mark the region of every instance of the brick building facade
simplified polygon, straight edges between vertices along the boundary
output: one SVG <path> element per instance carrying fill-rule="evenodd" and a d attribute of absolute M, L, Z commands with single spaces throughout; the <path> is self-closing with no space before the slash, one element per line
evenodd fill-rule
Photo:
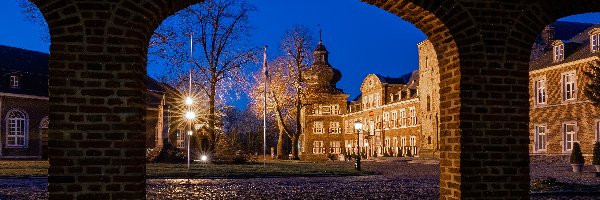
<path fill-rule="evenodd" d="M 321 42 L 314 52 L 316 62 L 307 72 L 307 76 L 313 78 L 308 80 L 308 94 L 317 94 L 303 100 L 304 106 L 302 113 L 303 132 L 300 140 L 302 157 L 306 159 L 326 159 L 330 156 L 337 159 L 342 154 L 360 153 L 366 157 L 377 156 L 416 156 L 439 157 L 439 71 L 435 51 L 431 43 L 427 40 L 418 44 L 419 56 L 419 70 L 396 78 L 387 77 L 375 74 L 368 75 L 364 80 L 361 86 L 361 94 L 351 102 L 346 102 L 348 95 L 335 87 L 335 83 L 341 78 L 341 74 L 327 62 L 327 51 Z M 353 125 L 357 120 L 363 124 L 363 130 L 357 133 Z M 325 71 L 335 73 L 321 73 Z"/>
<path fill-rule="evenodd" d="M 0 159 L 37 159 L 46 158 L 48 121 L 48 54 L 12 47 L 0 45 Z"/>
<path fill-rule="evenodd" d="M 589 24 L 565 22 L 559 21 L 546 27 L 534 47 L 534 53 L 530 65 L 530 78 L 529 82 L 530 104 L 530 151 L 533 156 L 569 155 L 575 142 L 580 143 L 584 155 L 589 162 L 592 155 L 593 143 L 600 140 L 600 109 L 594 106 L 584 94 L 585 87 L 589 82 L 589 78 L 584 75 L 584 71 L 590 71 L 589 66 L 600 64 L 600 24 Z"/>
<path fill-rule="evenodd" d="M 0 159 L 47 159 L 48 131 L 49 124 L 48 115 L 48 54 L 12 47 L 0 45 Z M 183 140 L 179 124 L 175 123 L 180 115 L 174 115 L 174 105 L 178 99 L 178 94 L 177 90 L 165 84 L 148 77 L 146 83 L 148 88 L 146 110 L 146 148 L 153 149 L 163 146 L 165 142 L 175 143 L 179 140 Z M 84 116 L 74 114 L 69 116 L 72 121 L 82 120 Z M 179 148 L 185 148 L 184 142 L 180 142 Z M 90 99 L 89 102 L 101 102 L 97 99 Z M 81 101 L 81 99 L 70 99 L 70 101 Z M 162 126 L 170 123 L 170 127 Z"/>

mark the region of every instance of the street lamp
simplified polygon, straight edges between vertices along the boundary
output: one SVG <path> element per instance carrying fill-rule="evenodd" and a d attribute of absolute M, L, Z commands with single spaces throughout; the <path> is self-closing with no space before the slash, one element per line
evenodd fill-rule
<path fill-rule="evenodd" d="M 355 163 L 355 168 L 357 171 L 361 171 L 361 164 L 360 160 L 361 158 L 360 151 L 360 147 L 359 143 L 360 139 L 360 131 L 362 130 L 362 126 L 363 126 L 362 122 L 358 121 L 357 121 L 355 122 L 354 123 L 354 129 L 356 130 L 357 134 L 357 151 L 358 149 L 357 157 Z"/>
<path fill-rule="evenodd" d="M 196 117 L 194 112 L 190 111 L 189 111 L 185 114 L 186 120 L 187 118 L 190 126 L 190 129 L 188 132 L 187 151 L 187 164 L 188 172 L 190 169 L 190 145 L 191 137 L 193 133 L 193 132 L 191 129 L 192 128 L 191 125 L 193 119 L 194 121 L 195 117 Z M 186 102 L 187 104 L 187 100 L 186 98 Z"/>

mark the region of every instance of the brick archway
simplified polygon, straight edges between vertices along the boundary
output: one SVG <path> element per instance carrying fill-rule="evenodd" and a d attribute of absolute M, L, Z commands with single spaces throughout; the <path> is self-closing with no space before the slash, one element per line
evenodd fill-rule
<path fill-rule="evenodd" d="M 362 0 L 401 17 L 414 24 L 430 38 L 437 52 L 441 68 L 442 143 L 440 187 L 440 199 L 477 198 L 526 198 L 529 192 L 528 75 L 528 59 L 534 39 L 543 27 L 556 19 L 573 14 L 600 11 L 600 3 L 596 0 L 584 0 L 568 3 L 558 0 L 515 3 L 491 0 L 473 2 L 469 0 L 435 1 L 397 0 Z M 98 199 L 121 198 L 137 199 L 145 197 L 145 135 L 144 116 L 145 102 L 143 90 L 146 71 L 147 47 L 153 31 L 165 18 L 201 0 L 128 0 L 114 1 L 32 0 L 40 9 L 49 25 L 52 43 L 50 49 L 50 79 L 49 190 L 51 199 L 76 199 L 83 198 Z"/>

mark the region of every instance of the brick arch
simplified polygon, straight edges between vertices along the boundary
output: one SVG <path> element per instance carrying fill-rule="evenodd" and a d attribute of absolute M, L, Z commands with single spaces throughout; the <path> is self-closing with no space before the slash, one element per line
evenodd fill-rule
<path fill-rule="evenodd" d="M 582 0 L 574 2 L 564 2 L 560 0 L 515 2 L 491 0 L 434 0 L 428 1 L 406 0 L 362 0 L 408 20 L 419 28 L 430 38 L 438 55 L 441 76 L 442 128 L 442 154 L 440 184 L 440 199 L 477 198 L 526 198 L 529 192 L 528 117 L 528 73 L 526 65 L 534 33 L 538 33 L 545 25 L 561 17 L 574 14 L 600 10 L 598 0 Z M 139 199 L 145 197 L 145 174 L 144 77 L 146 73 L 147 48 L 152 33 L 168 16 L 202 0 L 131 0 L 109 1 L 87 0 L 32 0 L 40 9 L 49 25 L 51 38 L 50 57 L 50 115 L 49 154 L 50 158 L 49 187 L 50 199 L 99 199 L 120 198 Z"/>

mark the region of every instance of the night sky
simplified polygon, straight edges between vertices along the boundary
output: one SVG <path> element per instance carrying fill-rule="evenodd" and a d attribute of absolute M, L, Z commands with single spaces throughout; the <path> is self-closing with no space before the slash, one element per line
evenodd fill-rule
<path fill-rule="evenodd" d="M 425 35 L 411 24 L 398 17 L 378 8 L 356 0 L 311 0 L 293 1 L 271 0 L 253 0 L 258 10 L 251 15 L 251 23 L 255 27 L 251 40 L 253 45 L 258 46 L 268 45 L 272 54 L 277 54 L 280 38 L 287 29 L 297 24 L 305 25 L 314 29 L 314 35 L 318 36 L 319 26 L 323 31 L 323 40 L 330 53 L 330 63 L 342 72 L 343 77 L 337 85 L 353 98 L 359 94 L 359 88 L 363 79 L 367 74 L 376 73 L 388 76 L 399 76 L 418 69 L 416 44 L 426 39 Z M 16 0 L 0 0 L 0 44 L 44 52 L 48 52 L 49 45 L 40 39 L 40 34 L 47 31 L 47 27 L 39 27 L 25 21 L 23 16 L 19 11 Z M 600 13 L 594 13 L 568 17 L 560 20 L 596 23 L 600 23 Z M 247 103 L 246 98 L 228 103 L 241 107 L 245 107 Z M 149 74 L 153 76 L 156 66 L 149 66 Z"/>

